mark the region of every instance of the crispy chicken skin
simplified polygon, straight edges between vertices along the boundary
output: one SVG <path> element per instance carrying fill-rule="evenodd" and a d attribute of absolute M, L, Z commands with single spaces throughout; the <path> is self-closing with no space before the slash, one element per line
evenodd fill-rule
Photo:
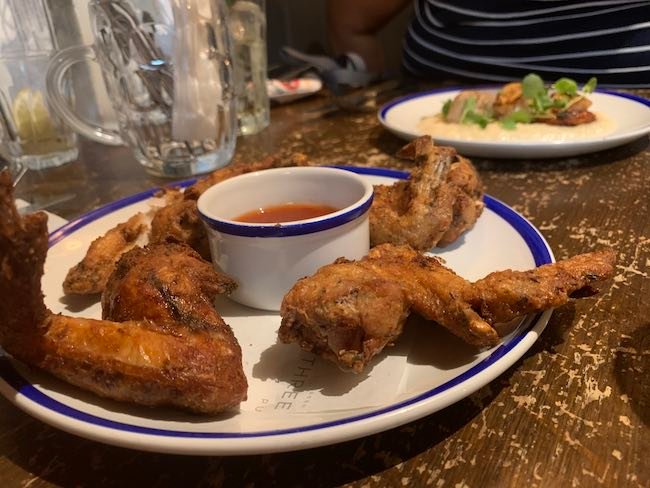
<path fill-rule="evenodd" d="M 136 248 L 123 255 L 112 274 L 102 295 L 102 318 L 110 321 L 149 320 L 162 327 L 188 327 L 192 329 L 210 329 L 221 330 L 232 339 L 232 333 L 215 310 L 213 304 L 214 298 L 220 294 L 229 294 L 237 288 L 236 282 L 227 275 L 216 272 L 211 264 L 203 259 L 194 250 L 183 244 L 171 243 L 149 245 L 144 248 Z"/>
<path fill-rule="evenodd" d="M 554 264 L 544 265 L 529 271 L 518 271 L 506 270 L 492 273 L 472 284 L 472 293 L 468 300 L 481 317 L 490 324 L 503 323 L 532 312 L 558 307 L 566 303 L 569 298 L 577 298 L 591 296 L 599 292 L 595 287 L 600 282 L 611 277 L 614 271 L 615 255 L 612 249 L 582 254 Z"/>
<path fill-rule="evenodd" d="M 361 372 L 372 358 L 398 338 L 410 313 L 415 313 L 428 320 L 436 322 L 469 344 L 479 347 L 495 346 L 500 339 L 492 324 L 509 321 L 526 314 L 559 306 L 571 298 L 595 293 L 593 286 L 612 276 L 615 258 L 611 250 L 585 254 L 557 263 L 522 272 L 509 270 L 492 273 L 476 283 L 468 282 L 443 265 L 435 258 L 424 255 L 407 246 L 385 244 L 371 249 L 369 255 L 358 261 L 339 260 L 321 268 L 312 276 L 299 280 L 285 296 L 281 308 L 282 320 L 278 338 L 285 343 L 297 343 L 302 347 L 336 363 L 343 369 Z"/>
<path fill-rule="evenodd" d="M 138 213 L 125 222 L 121 223 L 93 241 L 82 261 L 69 270 L 63 283 L 63 291 L 68 294 L 90 294 L 101 293 L 117 261 L 123 253 L 127 252 L 138 244 L 138 240 L 145 237 L 149 227 L 149 220 L 145 214 Z"/>
<path fill-rule="evenodd" d="M 457 160 L 452 164 L 447 175 L 446 184 L 453 197 L 452 219 L 448 228 L 436 245 L 442 247 L 450 244 L 459 238 L 461 234 L 467 230 L 471 229 L 480 216 L 484 208 L 482 183 L 475 168 L 468 159 L 458 156 Z"/>
<path fill-rule="evenodd" d="M 239 347 L 221 319 L 213 315 L 202 316 L 203 325 L 177 323 L 173 326 L 160 325 L 150 320 L 135 320 L 120 322 L 69 317 L 53 313 L 46 308 L 40 286 L 48 243 L 45 213 L 19 216 L 13 203 L 12 184 L 8 173 L 3 171 L 0 175 L 0 346 L 17 360 L 46 371 L 70 383 L 107 398 L 150 406 L 167 405 L 202 414 L 213 414 L 235 407 L 246 398 L 246 381 L 243 374 Z M 201 311 L 213 290 L 203 295 L 211 287 L 198 284 L 194 301 L 174 295 L 178 291 L 173 286 L 168 289 L 170 296 L 151 306 L 169 307 L 171 303 L 181 308 L 180 318 L 193 317 L 192 310 Z"/>
<path fill-rule="evenodd" d="M 374 199 L 370 212 L 370 237 L 372 246 L 384 243 L 405 244 L 419 250 L 427 250 L 437 245 L 444 246 L 454 241 L 466 230 L 472 227 L 482 212 L 484 206 L 482 200 L 483 193 L 481 182 L 475 169 L 468 160 L 459 156 L 453 148 L 435 146 L 430 136 L 423 136 L 413 141 L 400 150 L 397 156 L 416 161 L 416 165 L 409 179 L 398 182 L 390 186 L 376 185 Z"/>
<path fill-rule="evenodd" d="M 159 243 L 164 242 L 170 239 L 187 244 L 199 253 L 205 260 L 210 260 L 210 253 L 209 244 L 206 231 L 198 213 L 196 200 L 181 200 L 169 204 L 159 209 L 155 214 L 151 223 L 150 242 L 155 243 Z"/>

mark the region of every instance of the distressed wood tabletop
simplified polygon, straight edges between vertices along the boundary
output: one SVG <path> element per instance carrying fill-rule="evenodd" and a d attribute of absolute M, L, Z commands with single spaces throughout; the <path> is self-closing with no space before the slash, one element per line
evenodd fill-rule
<path fill-rule="evenodd" d="M 148 453 L 100 444 L 57 430 L 23 413 L 5 398 L 0 398 L 0 485 L 36 488 L 54 486 L 204 486 L 208 487 L 325 486 L 383 487 L 388 486 L 477 487 L 541 487 L 648 486 L 650 482 L 650 427 L 650 150 L 647 136 L 624 146 L 585 156 L 551 160 L 494 160 L 474 159 L 488 193 L 522 213 L 543 233 L 558 259 L 608 246 L 619 255 L 615 277 L 600 295 L 557 308 L 541 337 L 521 359 L 495 380 L 463 400 L 432 415 L 385 432 L 336 445 L 282 454 L 229 457 L 195 457 Z M 380 127 L 374 111 L 363 113 L 338 111 L 325 114 L 320 110 L 330 102 L 324 97 L 272 109 L 272 125 L 260 134 L 239 139 L 234 165 L 274 153 L 304 152 L 314 163 L 409 168 L 392 156 L 403 143 Z M 26 200 L 45 199 L 73 191 L 76 197 L 48 210 L 70 219 L 105 203 L 168 182 L 147 175 L 126 149 L 82 142 L 79 160 L 55 169 L 28 173 L 18 188 L 18 195 Z"/>

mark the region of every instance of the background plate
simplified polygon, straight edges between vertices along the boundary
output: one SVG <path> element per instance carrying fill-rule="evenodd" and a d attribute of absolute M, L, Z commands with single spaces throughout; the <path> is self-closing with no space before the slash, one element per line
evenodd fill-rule
<path fill-rule="evenodd" d="M 105 400 L 6 358 L 0 359 L 0 392 L 29 414 L 63 430 L 98 441 L 137 449 L 184 454 L 227 455 L 290 451 L 339 442 L 371 434 L 404 424 L 450 405 L 488 383 L 517 361 L 534 342 L 545 326 L 551 312 L 528 317 L 495 348 L 478 353 L 439 327 L 426 323 L 411 322 L 397 344 L 380 355 L 362 376 L 345 373 L 293 345 L 276 344 L 279 315 L 247 308 L 221 298 L 216 307 L 232 327 L 242 348 L 245 372 L 249 381 L 249 397 L 237 412 L 215 417 L 203 417 L 162 409 L 151 409 Z M 448 266 L 472 281 L 498 269 L 526 269 L 554 261 L 549 247 L 537 230 L 521 216 L 499 201 L 486 196 L 486 209 L 474 228 L 452 246 L 435 252 L 447 261 Z M 62 294 L 61 285 L 67 270 L 81 259 L 92 240 L 136 212 L 148 209 L 155 200 L 153 190 L 115 202 L 83 216 L 52 233 L 42 282 L 46 303 L 53 311 L 75 316 L 99 318 L 101 314 L 98 301 L 74 300 Z M 389 184 L 408 175 L 395 171 L 354 167 L 374 184 Z"/>
<path fill-rule="evenodd" d="M 650 132 L 650 101 L 641 97 L 616 92 L 598 91 L 588 96 L 593 103 L 591 110 L 605 114 L 617 124 L 615 131 L 606 136 L 568 142 L 537 142 L 533 141 L 511 142 L 472 141 L 433 137 L 437 144 L 455 147 L 458 152 L 466 156 L 527 159 L 565 157 L 594 152 L 621 145 L 634 140 Z M 421 119 L 441 112 L 444 102 L 455 97 L 462 88 L 447 88 L 408 95 L 394 100 L 384 105 L 378 112 L 379 121 L 387 129 L 402 138 L 409 140 L 422 135 L 417 126 Z"/>

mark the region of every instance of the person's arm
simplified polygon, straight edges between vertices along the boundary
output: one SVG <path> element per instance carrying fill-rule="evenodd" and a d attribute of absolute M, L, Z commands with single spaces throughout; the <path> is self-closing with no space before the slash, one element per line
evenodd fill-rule
<path fill-rule="evenodd" d="M 328 37 L 332 48 L 336 54 L 342 54 L 348 52 L 355 52 L 364 59 L 369 72 L 382 72 L 384 68 L 384 53 L 376 34 L 396 15 L 412 1 L 410 0 L 327 0 L 327 11 Z"/>

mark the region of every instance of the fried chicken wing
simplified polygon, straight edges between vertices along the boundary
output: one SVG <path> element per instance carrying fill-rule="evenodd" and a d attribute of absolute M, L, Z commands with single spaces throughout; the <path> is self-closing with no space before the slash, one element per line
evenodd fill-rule
<path fill-rule="evenodd" d="M 155 213 L 151 223 L 150 242 L 155 243 L 162 243 L 168 240 L 185 243 L 198 252 L 205 260 L 211 260 L 208 238 L 204 225 L 198 213 L 196 200 L 181 200 L 172 203 L 161 208 Z"/>
<path fill-rule="evenodd" d="M 149 228 L 149 218 L 143 213 L 137 213 L 125 222 L 121 223 L 93 241 L 82 261 L 69 270 L 63 283 L 64 292 L 70 294 L 90 294 L 101 293 L 117 261 L 123 253 L 127 252 L 145 239 Z"/>
<path fill-rule="evenodd" d="M 489 323 L 503 323 L 530 313 L 560 306 L 567 302 L 569 298 L 576 298 L 594 295 L 599 291 L 592 286 L 612 276 L 615 257 L 613 251 L 608 250 L 578 255 L 566 260 L 527 271 L 516 271 L 508 270 L 492 273 L 472 284 L 472 294 L 468 299 L 476 311 Z"/>
<path fill-rule="evenodd" d="M 440 247 L 446 246 L 457 240 L 463 232 L 472 228 L 480 216 L 484 208 L 482 183 L 475 168 L 467 158 L 458 157 L 456 161 L 452 164 L 447 175 L 446 183 L 453 196 L 452 220 L 449 226 L 436 245 Z"/>
<path fill-rule="evenodd" d="M 50 373 L 70 383 L 107 398 L 150 406 L 167 405 L 199 413 L 213 414 L 236 406 L 246 398 L 246 383 L 241 364 L 241 352 L 231 332 L 216 313 L 207 311 L 208 303 L 223 283 L 226 290 L 231 286 L 220 277 L 210 276 L 202 260 L 182 249 L 180 258 L 169 258 L 183 267 L 199 266 L 193 277 L 206 278 L 208 284 L 195 283 L 193 297 L 190 289 L 183 291 L 182 268 L 173 275 L 180 283 L 159 284 L 161 300 L 149 303 L 149 309 L 125 312 L 116 295 L 111 296 L 114 307 L 110 314 L 140 316 L 135 320 L 120 322 L 69 317 L 51 312 L 45 306 L 40 284 L 48 243 L 45 213 L 40 213 L 21 217 L 14 207 L 11 181 L 8 172 L 0 173 L 0 346 L 16 359 Z M 124 276 L 112 278 L 111 292 L 127 288 L 131 281 L 127 270 Z M 140 250 L 134 252 L 123 267 L 132 270 L 138 269 L 137 254 L 148 252 Z M 164 270 L 152 278 L 167 279 L 170 275 Z M 151 256 L 157 256 L 157 251 L 151 250 Z M 161 316 L 161 325 L 155 322 Z M 153 310 L 157 306 L 163 310 Z"/>
<path fill-rule="evenodd" d="M 102 319 L 120 322 L 130 320 L 148 320 L 161 327 L 189 327 L 193 329 L 215 328 L 228 336 L 228 341 L 233 342 L 232 333 L 213 306 L 213 299 L 220 294 L 229 294 L 236 289 L 237 283 L 227 275 L 215 271 L 211 263 L 202 259 L 199 254 L 184 244 L 164 243 L 166 244 L 151 244 L 144 248 L 135 248 L 122 256 L 110 278 L 102 295 Z"/>
<path fill-rule="evenodd" d="M 374 200 L 370 212 L 370 237 L 372 246 L 384 243 L 405 244 L 419 250 L 427 250 L 437 245 L 443 246 L 453 242 L 462 233 L 472 227 L 482 212 L 484 206 L 482 200 L 482 185 L 475 169 L 468 160 L 459 156 L 453 148 L 436 146 L 428 135 L 413 140 L 399 152 L 398 156 L 415 160 L 416 166 L 408 180 L 398 182 L 390 186 L 376 185 Z"/>
<path fill-rule="evenodd" d="M 470 283 L 441 264 L 436 258 L 424 255 L 408 247 L 385 244 L 372 249 L 366 257 L 358 261 L 339 260 L 321 268 L 313 275 L 298 281 L 285 296 L 281 308 L 282 323 L 279 332 L 280 341 L 287 343 L 297 343 L 302 347 L 336 363 L 343 369 L 361 372 L 372 358 L 398 338 L 410 313 L 415 313 L 444 327 L 466 342 L 478 347 L 494 346 L 501 340 L 493 325 L 533 312 L 553 308 L 565 303 L 572 297 L 585 296 L 594 292 L 594 286 L 612 276 L 615 257 L 611 250 L 590 253 L 528 271 L 502 271 L 493 273 L 475 283 Z"/>

